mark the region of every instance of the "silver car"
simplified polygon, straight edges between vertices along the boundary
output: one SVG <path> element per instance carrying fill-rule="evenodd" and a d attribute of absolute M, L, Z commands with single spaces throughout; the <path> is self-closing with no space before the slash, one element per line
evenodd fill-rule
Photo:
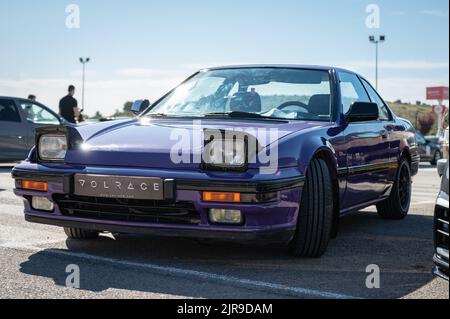
<path fill-rule="evenodd" d="M 67 125 L 66 121 L 57 114 L 47 107 L 37 102 L 25 99 L 10 97 L 0 97 L 0 162 L 10 162 L 22 160 L 26 158 L 28 153 L 35 143 L 35 129 L 43 126 L 60 125 Z"/>
<path fill-rule="evenodd" d="M 449 164 L 448 160 L 442 160 L 438 162 L 438 171 L 442 178 L 441 190 L 438 197 L 435 210 L 434 225 L 434 232 L 435 254 L 433 259 L 436 266 L 434 269 L 434 274 L 444 279 L 448 280 L 449 266 Z"/>

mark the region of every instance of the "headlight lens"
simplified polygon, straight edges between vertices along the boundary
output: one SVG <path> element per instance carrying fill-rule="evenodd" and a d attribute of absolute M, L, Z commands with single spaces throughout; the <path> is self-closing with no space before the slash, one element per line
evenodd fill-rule
<path fill-rule="evenodd" d="M 65 135 L 42 135 L 39 140 L 39 157 L 43 160 L 64 160 L 67 150 L 67 139 Z"/>
<path fill-rule="evenodd" d="M 204 160 L 207 164 L 219 167 L 243 167 L 246 163 L 246 149 L 244 140 L 233 140 L 214 140 L 208 144 L 205 148 Z"/>

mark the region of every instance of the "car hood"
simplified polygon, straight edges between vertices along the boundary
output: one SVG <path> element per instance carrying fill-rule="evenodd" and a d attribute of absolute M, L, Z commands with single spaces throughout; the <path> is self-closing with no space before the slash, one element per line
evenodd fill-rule
<path fill-rule="evenodd" d="M 68 151 L 66 158 L 66 164 L 93 166 L 121 166 L 174 169 L 199 168 L 199 163 L 174 163 L 171 158 L 171 152 L 177 149 L 182 135 L 190 158 L 192 159 L 194 154 L 202 154 L 202 144 L 198 147 L 193 146 L 193 136 L 199 136 L 203 142 L 202 133 L 204 129 L 237 130 L 247 130 L 251 128 L 252 135 L 256 137 L 259 129 L 274 129 L 278 132 L 276 139 L 258 139 L 260 146 L 265 149 L 275 140 L 286 139 L 290 134 L 300 131 L 322 127 L 330 123 L 298 121 L 226 120 L 216 120 L 210 119 L 199 121 L 175 119 L 135 119 L 129 120 L 100 123 L 76 128 L 77 134 L 83 142 L 80 147 Z"/>

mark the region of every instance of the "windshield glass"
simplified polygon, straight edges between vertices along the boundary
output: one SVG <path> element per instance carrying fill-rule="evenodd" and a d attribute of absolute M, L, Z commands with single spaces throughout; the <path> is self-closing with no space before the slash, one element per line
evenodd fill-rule
<path fill-rule="evenodd" d="M 205 71 L 199 73 L 180 86 L 151 108 L 147 115 L 197 117 L 212 116 L 216 115 L 239 114 L 244 117 L 247 112 L 262 118 L 273 118 L 307 120 L 329 121 L 331 117 L 331 90 L 329 73 L 325 71 L 273 68 L 238 68 L 236 69 L 224 69 Z"/>

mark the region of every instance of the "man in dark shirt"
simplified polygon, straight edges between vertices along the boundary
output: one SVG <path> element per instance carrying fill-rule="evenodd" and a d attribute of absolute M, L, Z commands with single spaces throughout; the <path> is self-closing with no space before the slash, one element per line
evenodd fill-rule
<path fill-rule="evenodd" d="M 75 87 L 71 84 L 68 89 L 68 95 L 61 99 L 59 103 L 59 112 L 62 117 L 66 120 L 71 123 L 76 123 L 79 121 L 80 115 L 80 111 L 78 107 L 77 101 L 73 96 L 75 93 Z"/>

